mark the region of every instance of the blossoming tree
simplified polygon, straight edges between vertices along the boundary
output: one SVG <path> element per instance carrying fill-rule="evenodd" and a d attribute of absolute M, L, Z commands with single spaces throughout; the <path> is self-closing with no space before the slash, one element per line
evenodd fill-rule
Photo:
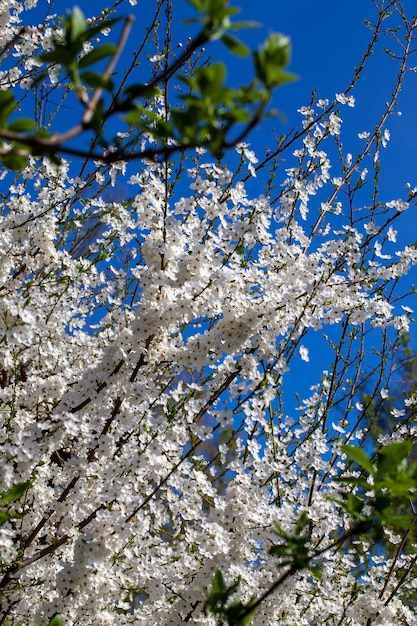
<path fill-rule="evenodd" d="M 395 353 L 411 321 L 403 279 L 417 262 L 415 245 L 397 245 L 396 221 L 412 206 L 413 188 L 402 199 L 379 197 L 380 152 L 389 148 L 387 122 L 394 112 L 413 49 L 415 22 L 407 18 L 399 2 L 376 2 L 369 46 L 351 84 L 332 100 L 314 99 L 301 109 L 300 130 L 282 137 L 259 162 L 246 143 L 236 145 L 238 164 L 232 171 L 219 157 L 232 141 L 225 132 L 237 127 L 240 140 L 262 118 L 272 89 L 287 80 L 288 40 L 274 35 L 254 56 L 254 83 L 233 94 L 204 63 L 200 48 L 218 35 L 237 53 L 242 44 L 226 32 L 232 12 L 227 2 L 194 0 L 204 31 L 176 58 L 172 42 L 173 8 L 168 0 L 156 2 L 157 20 L 145 33 L 134 63 L 149 55 L 154 78 L 129 90 L 110 81 L 127 30 L 116 45 L 102 43 L 103 30 L 120 27 L 110 10 L 87 23 L 78 9 L 59 22 L 50 16 L 41 28 L 24 28 L 25 12 L 19 3 L 9 0 L 1 15 L 2 71 L 1 147 L 0 328 L 1 465 L 0 482 L 0 624 L 84 625 L 276 624 L 383 625 L 417 624 L 412 605 L 416 568 L 413 494 L 417 484 L 417 466 L 407 459 L 415 436 L 415 399 L 409 396 L 395 415 L 395 428 L 369 444 L 369 406 L 360 402 L 362 388 L 367 384 L 369 402 L 384 401 Z M 399 76 L 388 105 L 354 156 L 341 141 L 342 114 L 355 104 L 354 89 L 370 55 L 389 36 Z M 285 391 L 300 361 L 314 360 L 307 347 L 312 335 L 330 357 L 326 370 L 313 373 L 310 390 L 294 404 Z M 82 121 L 70 131 L 45 108 L 50 96 L 77 101 Z M 34 120 L 20 117 L 16 107 L 30 86 L 36 96 Z M 114 115 L 123 114 L 126 130 L 109 140 L 103 123 Z M 168 93 L 182 70 L 183 99 L 170 102 Z M 265 193 L 250 194 L 252 177 L 265 178 Z M 105 59 L 111 64 L 86 76 L 84 69 Z M 87 149 L 70 143 L 87 132 Z M 114 108 L 98 105 L 105 91 Z M 378 357 L 367 359 L 372 346 Z"/>

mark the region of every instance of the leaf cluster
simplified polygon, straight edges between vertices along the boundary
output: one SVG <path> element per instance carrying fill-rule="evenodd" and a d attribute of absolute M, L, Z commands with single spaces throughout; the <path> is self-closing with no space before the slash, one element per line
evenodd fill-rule
<path fill-rule="evenodd" d="M 310 547 L 311 531 L 311 525 L 306 511 L 303 511 L 297 521 L 293 535 L 288 533 L 278 523 L 274 521 L 275 533 L 280 537 L 281 541 L 270 548 L 269 554 L 280 559 L 278 566 L 281 568 L 289 566 L 295 571 L 308 568 L 316 578 L 321 578 L 322 574 L 320 565 L 311 563 Z"/>
<path fill-rule="evenodd" d="M 342 451 L 362 469 L 359 477 L 345 476 L 337 480 L 355 488 L 346 493 L 343 500 L 338 502 L 357 522 L 357 532 L 368 533 L 376 542 L 382 538 L 384 527 L 409 529 L 415 521 L 415 516 L 410 509 L 410 502 L 415 495 L 417 484 L 417 461 L 408 462 L 413 446 L 412 442 L 404 441 L 390 444 L 380 449 L 372 460 L 364 450 L 358 447 L 347 445 L 342 447 Z"/>
<path fill-rule="evenodd" d="M 217 570 L 213 576 L 211 588 L 207 593 L 207 598 L 204 607 L 204 613 L 215 615 L 217 626 L 245 626 L 251 622 L 255 609 L 251 610 L 251 606 L 255 604 L 256 598 L 251 599 L 247 604 L 242 603 L 239 599 L 235 597 L 241 580 L 236 579 L 232 585 L 227 586 L 221 571 Z"/>
<path fill-rule="evenodd" d="M 34 130 L 36 125 L 34 120 L 29 118 L 23 117 L 9 121 L 10 116 L 17 109 L 18 104 L 11 90 L 0 91 L 0 130 L 6 130 L 11 133 L 23 133 Z M 27 164 L 27 156 L 29 152 L 24 142 L 13 141 L 11 145 L 12 149 L 5 154 L 0 154 L 0 160 L 6 168 L 14 170 L 22 169 Z"/>
<path fill-rule="evenodd" d="M 99 33 L 114 26 L 122 18 L 118 17 L 88 22 L 79 6 L 66 14 L 60 34 L 54 37 L 52 49 L 40 55 L 39 60 L 54 67 L 66 89 L 73 93 L 84 109 L 80 124 L 61 134 L 47 134 L 44 130 L 36 129 L 34 120 L 23 118 L 6 127 L 7 116 L 16 109 L 16 102 L 11 91 L 3 91 L 1 102 L 3 123 L 0 127 L 11 133 L 12 146 L 1 158 L 4 165 L 11 169 L 22 169 L 25 165 L 29 154 L 47 154 L 55 158 L 68 150 L 65 144 L 87 130 L 93 130 L 92 145 L 101 147 L 106 153 L 106 160 L 121 160 L 127 158 L 126 148 L 118 137 L 107 138 L 106 122 L 114 115 L 119 115 L 132 133 L 144 134 L 154 140 L 154 154 L 166 156 L 168 145 L 172 151 L 205 146 L 217 157 L 225 149 L 244 139 L 248 132 L 265 116 L 274 89 L 296 78 L 285 70 L 291 59 L 291 46 L 288 37 L 278 33 L 271 34 L 259 50 L 252 52 L 253 78 L 249 83 L 235 88 L 228 86 L 225 63 L 217 62 L 199 67 L 190 75 L 182 70 L 194 53 L 210 42 L 220 40 L 233 55 L 247 57 L 251 52 L 232 32 L 257 25 L 252 22 L 235 22 L 231 19 L 240 9 L 229 5 L 227 0 L 188 0 L 199 12 L 199 16 L 187 21 L 199 23 L 202 29 L 179 58 L 166 59 L 164 68 L 149 81 L 139 83 L 114 85 L 114 67 L 126 42 L 132 18 L 127 18 L 119 44 L 107 43 L 98 46 L 96 40 Z M 183 85 L 182 93 L 164 117 L 151 104 L 161 93 L 168 80 L 174 77 Z M 33 86 L 43 83 L 49 74 L 43 69 L 33 81 Z M 80 157 L 99 158 L 104 154 L 94 154 L 91 150 L 78 151 Z M 231 130 L 238 127 L 240 131 L 230 138 Z M 107 65 L 104 71 L 99 64 L 106 59 Z"/>
<path fill-rule="evenodd" d="M 93 41 L 96 36 L 106 28 L 110 28 L 121 19 L 119 18 L 108 19 L 89 25 L 83 13 L 79 7 L 75 6 L 72 12 L 68 12 L 64 24 L 63 37 L 55 37 L 53 49 L 40 55 L 41 61 L 59 65 L 65 68 L 69 79 L 77 95 L 81 100 L 85 99 L 84 85 L 95 88 L 99 87 L 111 91 L 114 87 L 112 80 L 101 72 L 83 71 L 87 68 L 106 58 L 114 55 L 117 50 L 117 45 L 109 43 L 95 47 L 84 55 L 83 51 L 85 44 Z"/>

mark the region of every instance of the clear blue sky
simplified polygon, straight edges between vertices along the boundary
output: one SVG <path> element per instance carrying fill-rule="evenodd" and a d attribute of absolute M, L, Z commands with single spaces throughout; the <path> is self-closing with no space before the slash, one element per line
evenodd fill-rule
<path fill-rule="evenodd" d="M 296 83 L 287 85 L 276 93 L 275 105 L 288 117 L 288 129 L 298 123 L 300 119 L 296 111 L 300 106 L 309 104 L 311 91 L 316 88 L 318 97 L 332 99 L 335 93 L 343 92 L 349 84 L 370 39 L 371 33 L 364 23 L 364 19 L 373 20 L 376 15 L 372 0 L 293 0 L 285 2 L 270 0 L 238 0 L 234 4 L 242 7 L 241 18 L 246 19 L 255 19 L 264 24 L 262 29 L 245 32 L 245 40 L 251 41 L 254 45 L 272 31 L 281 31 L 291 37 L 293 49 L 292 71 L 301 77 Z M 385 167 L 382 191 L 394 196 L 403 194 L 403 183 L 409 181 L 414 187 L 417 183 L 417 76 L 409 74 L 405 89 L 399 102 L 402 117 L 391 118 L 389 126 L 392 137 L 391 149 L 387 153 L 388 162 L 384 160 Z M 355 92 L 357 104 L 355 111 L 342 110 L 347 116 L 344 128 L 352 121 L 352 134 L 361 130 L 372 130 L 390 95 L 398 66 L 383 52 L 383 47 L 392 43 L 386 38 L 375 55 L 371 58 L 366 71 Z M 417 13 L 417 4 L 410 0 L 403 3 L 410 16 L 413 10 Z M 252 141 L 262 144 L 262 131 L 252 136 Z M 276 125 L 280 132 L 285 132 L 285 127 Z M 414 62 L 417 66 L 417 54 Z M 344 142 L 349 143 L 345 135 Z"/>

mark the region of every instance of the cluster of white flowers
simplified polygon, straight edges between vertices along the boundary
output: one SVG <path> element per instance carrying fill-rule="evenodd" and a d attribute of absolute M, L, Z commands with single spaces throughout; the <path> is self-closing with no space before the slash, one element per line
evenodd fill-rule
<path fill-rule="evenodd" d="M 242 599 L 263 593 L 278 577 L 277 561 L 267 553 L 276 539 L 274 521 L 290 534 L 303 510 L 312 524 L 311 546 L 322 551 L 322 579 L 303 569 L 287 579 L 257 610 L 256 624 L 345 624 L 351 626 L 417 624 L 410 608 L 393 594 L 413 556 L 370 558 L 365 542 L 353 541 L 342 550 L 333 540 L 352 523 L 338 503 L 343 486 L 336 480 L 347 466 L 340 444 L 362 440 L 366 409 L 357 400 L 359 383 L 345 383 L 356 363 L 355 349 L 373 332 L 407 331 L 411 310 L 401 309 L 390 288 L 417 263 L 417 250 L 411 245 L 393 251 L 396 231 L 384 227 L 387 210 L 393 218 L 409 205 L 401 200 L 388 201 L 365 222 L 359 205 L 357 221 L 345 213 L 340 193 L 346 181 L 343 168 L 332 178 L 325 143 L 341 132 L 341 118 L 333 112 L 310 128 L 315 115 L 313 105 L 300 111 L 310 124 L 289 162 L 278 198 L 250 195 L 243 182 L 198 151 L 187 192 L 171 190 L 166 167 L 143 163 L 134 174 L 123 162 L 95 170 L 88 180 L 125 188 L 125 198 L 106 200 L 106 192 L 89 193 L 85 180 L 72 175 L 69 162 L 54 165 L 47 159 L 33 159 L 19 176 L 4 175 L 0 227 L 0 490 L 4 493 L 18 483 L 31 481 L 25 496 L 9 508 L 21 514 L 0 527 L 0 622 L 15 626 L 26 623 L 46 624 L 58 612 L 67 624 L 149 625 L 216 624 L 203 610 L 204 592 L 217 568 L 231 581 L 240 576 Z M 314 348 L 303 345 L 304 337 L 324 328 L 334 364 L 298 406 L 284 411 L 283 384 L 289 378 L 292 358 L 314 365 Z M 416 435 L 403 418 L 414 406 L 410 400 L 395 416 L 399 423 L 396 440 Z M 237 148 L 254 176 L 257 159 L 246 143 Z M 337 95 L 337 102 L 353 106 L 352 96 Z M 388 390 L 380 384 L 380 400 L 388 398 Z"/>

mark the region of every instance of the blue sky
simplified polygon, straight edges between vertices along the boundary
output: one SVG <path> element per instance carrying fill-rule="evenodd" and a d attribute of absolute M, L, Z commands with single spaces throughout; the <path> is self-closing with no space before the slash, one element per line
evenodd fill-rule
<path fill-rule="evenodd" d="M 320 0 L 313 2 L 306 0 L 292 0 L 288 2 L 275 2 L 268 0 L 239 0 L 235 3 L 242 7 L 241 18 L 246 19 L 255 19 L 264 24 L 263 28 L 245 32 L 245 40 L 253 42 L 253 47 L 271 31 L 279 31 L 291 36 L 293 51 L 291 70 L 299 76 L 299 80 L 284 87 L 276 92 L 275 105 L 288 117 L 288 124 L 276 128 L 281 132 L 299 123 L 298 108 L 309 103 L 312 90 L 317 90 L 317 97 L 333 99 L 335 93 L 343 92 L 349 84 L 370 39 L 371 33 L 364 23 L 364 19 L 374 21 L 376 14 L 372 0 Z M 387 152 L 386 170 L 382 184 L 387 194 L 403 194 L 405 181 L 409 181 L 414 186 L 417 182 L 417 75 L 409 75 L 398 106 L 403 116 L 391 118 L 389 126 L 392 137 L 391 150 Z M 357 105 L 354 112 L 343 110 L 348 115 L 343 128 L 352 120 L 352 134 L 362 130 L 372 130 L 391 93 L 398 66 L 385 53 L 383 48 L 392 45 L 386 37 L 370 61 L 355 93 Z M 252 136 L 252 141 L 262 143 L 262 129 Z M 407 1 L 403 4 L 411 14 L 415 2 Z"/>
<path fill-rule="evenodd" d="M 273 124 L 278 134 L 286 133 L 294 126 L 299 126 L 300 117 L 296 109 L 309 103 L 312 90 L 317 90 L 317 97 L 333 99 L 335 93 L 343 92 L 349 84 L 370 38 L 371 32 L 364 24 L 364 19 L 372 20 L 377 16 L 372 0 L 293 0 L 285 2 L 277 0 L 233 0 L 229 3 L 243 9 L 236 19 L 253 20 L 263 25 L 259 28 L 245 30 L 237 34 L 254 49 L 273 31 L 283 32 L 291 37 L 293 49 L 291 69 L 300 79 L 277 90 L 273 105 L 287 117 L 286 123 L 276 120 Z M 394 198 L 403 195 L 405 181 L 417 186 L 417 75 L 409 74 L 399 105 L 403 116 L 390 119 L 391 149 L 384 157 L 384 174 L 381 190 Z M 390 95 L 397 67 L 382 50 L 391 43 L 386 39 L 372 59 L 355 93 L 358 107 L 353 111 L 343 111 L 346 116 L 344 128 L 353 138 L 362 130 L 372 130 Z M 129 62 L 133 50 L 140 44 L 144 26 L 152 21 L 156 4 L 154 0 L 139 0 L 134 8 L 126 0 L 119 10 L 121 14 L 133 13 L 136 21 L 119 68 L 123 70 L 123 59 Z M 225 60 L 228 70 L 228 81 L 233 84 L 248 82 L 251 76 L 251 61 L 236 59 L 220 45 L 213 45 L 206 50 L 217 59 Z M 197 14 L 187 0 L 173 0 L 173 41 L 185 42 L 188 35 L 196 32 L 196 27 L 182 24 L 183 20 Z M 63 13 L 77 3 L 88 16 L 107 6 L 108 2 L 100 0 L 91 3 L 84 0 L 55 0 L 53 13 Z M 272 146 L 271 125 L 266 122 L 252 133 L 250 140 L 257 152 Z M 27 13 L 29 21 L 33 23 L 42 18 L 49 3 L 40 0 L 37 8 Z M 414 0 L 405 0 L 404 7 L 411 14 L 415 4 Z M 413 232 L 417 238 L 417 226 Z"/>
<path fill-rule="evenodd" d="M 278 135 L 289 132 L 294 125 L 299 127 L 301 118 L 296 109 L 309 103 L 312 90 L 316 89 L 318 97 L 333 99 L 335 94 L 343 92 L 352 80 L 355 66 L 359 64 L 372 32 L 364 25 L 364 18 L 373 21 L 376 15 L 372 0 L 294 0 L 283 2 L 276 0 L 235 0 L 230 3 L 241 7 L 242 11 L 237 19 L 258 21 L 263 24 L 261 28 L 243 31 L 238 35 L 254 49 L 273 31 L 283 32 L 292 38 L 293 56 L 290 70 L 299 76 L 299 80 L 277 90 L 273 103 L 287 118 L 286 123 L 276 119 L 272 124 Z M 407 77 L 404 90 L 397 109 L 402 112 L 402 116 L 392 116 L 388 125 L 392 138 L 388 149 L 382 156 L 381 199 L 385 201 L 406 196 L 405 182 L 417 187 L 417 75 L 410 73 Z M 372 131 L 378 121 L 392 90 L 398 66 L 384 53 L 384 47 L 392 45 L 387 37 L 371 59 L 354 93 L 357 105 L 354 110 L 343 106 L 343 139 L 345 150 L 349 151 L 350 142 L 357 146 L 357 133 L 363 131 Z M 136 22 L 123 59 L 128 59 L 140 42 L 144 26 L 152 20 L 156 2 L 149 0 L 138 0 L 137 7 L 131 7 L 127 2 L 121 13 L 134 13 Z M 217 60 L 223 60 L 228 68 L 229 81 L 233 84 L 249 82 L 251 75 L 251 63 L 247 59 L 241 60 L 234 58 L 221 46 L 217 44 L 208 49 Z M 173 17 L 176 24 L 173 33 L 173 43 L 186 41 L 187 36 L 195 31 L 192 26 L 184 26 L 181 21 L 196 14 L 186 0 L 173 0 Z M 253 132 L 249 140 L 260 158 L 264 148 L 274 146 L 270 122 L 265 122 Z M 412 209 L 404 215 L 401 224 L 401 239 L 409 241 L 417 239 L 416 209 Z M 87 16 L 107 5 L 100 0 L 91 3 L 77 1 Z M 251 189 L 262 194 L 264 181 L 261 172 L 258 179 L 252 182 Z M 42 14 L 47 2 L 41 0 L 37 9 L 29 14 L 36 21 Z M 56 12 L 63 12 L 72 4 L 67 0 L 56 0 Z M 319 368 L 331 364 L 317 355 L 315 366 Z M 402 4 L 411 13 L 415 4 L 412 0 L 407 0 Z M 311 371 L 307 364 L 299 362 L 300 373 Z M 316 344 L 313 340 L 311 347 L 313 352 Z M 417 283 L 416 275 L 410 278 Z"/>

